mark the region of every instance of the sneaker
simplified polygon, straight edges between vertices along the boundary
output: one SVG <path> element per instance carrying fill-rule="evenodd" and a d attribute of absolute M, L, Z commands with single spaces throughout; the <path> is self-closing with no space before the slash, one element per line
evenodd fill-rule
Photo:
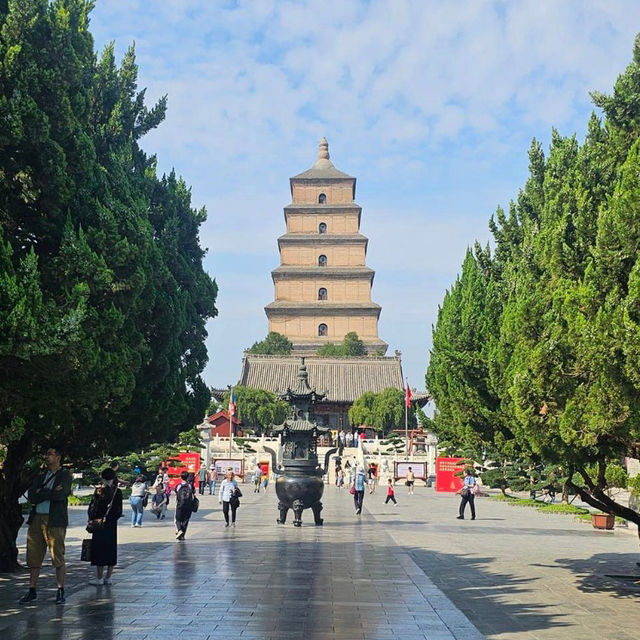
<path fill-rule="evenodd" d="M 236 524 L 234 521 L 232 524 L 233 529 L 234 527 L 235 529 Z"/>
<path fill-rule="evenodd" d="M 64 604 L 66 601 L 64 590 L 64 588 L 59 588 L 57 589 L 56 598 L 56 604 Z"/>
<path fill-rule="evenodd" d="M 37 594 L 36 589 L 29 588 L 29 589 L 25 595 L 19 600 L 19 604 L 27 604 L 33 602 L 37 600 Z"/>
<path fill-rule="evenodd" d="M 456 519 L 464 520 L 464 517 L 462 516 L 457 516 Z"/>
<path fill-rule="evenodd" d="M 102 586 L 105 582 L 103 578 L 98 578 L 94 576 L 95 577 L 90 578 L 88 582 L 89 585 L 96 586 Z"/>
<path fill-rule="evenodd" d="M 226 523 L 225 526 L 225 528 L 229 527 L 229 523 Z"/>
<path fill-rule="evenodd" d="M 177 539 L 179 541 L 183 541 L 185 538 L 185 533 L 181 531 L 178 536 Z"/>
<path fill-rule="evenodd" d="M 476 518 L 477 517 L 473 516 L 472 515 L 471 520 L 475 520 Z"/>
<path fill-rule="evenodd" d="M 177 531 L 176 531 L 175 535 L 176 539 L 180 539 L 179 538 L 182 532 L 179 530 Z"/>
<path fill-rule="evenodd" d="M 104 585 L 109 585 L 109 586 L 113 584 L 112 578 L 109 578 L 105 577 L 104 580 Z"/>

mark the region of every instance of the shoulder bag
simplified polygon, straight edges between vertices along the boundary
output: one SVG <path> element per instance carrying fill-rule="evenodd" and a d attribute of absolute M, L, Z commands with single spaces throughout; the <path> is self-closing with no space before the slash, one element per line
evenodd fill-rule
<path fill-rule="evenodd" d="M 117 487 L 114 487 L 113 494 L 106 511 L 102 518 L 93 519 L 89 520 L 86 526 L 86 531 L 92 534 L 105 528 L 107 523 L 107 518 L 111 509 L 117 491 Z M 83 545 L 84 547 L 84 540 Z"/>

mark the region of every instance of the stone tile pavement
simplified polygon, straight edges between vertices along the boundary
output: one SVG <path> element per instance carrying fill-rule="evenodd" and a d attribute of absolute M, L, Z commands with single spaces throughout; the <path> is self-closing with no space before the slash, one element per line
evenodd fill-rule
<path fill-rule="evenodd" d="M 382 489 L 366 496 L 363 516 L 354 516 L 350 494 L 328 485 L 325 489 L 325 527 L 313 527 L 311 513 L 305 512 L 305 527 L 276 526 L 276 498 L 271 486 L 267 495 L 254 495 L 247 486 L 235 529 L 225 529 L 217 502 L 205 495 L 184 543 L 173 542 L 173 524 L 146 517 L 143 529 L 131 529 L 124 517 L 119 530 L 119 564 L 112 587 L 91 587 L 86 584 L 87 567 L 77 561 L 85 510 L 74 508 L 68 539 L 70 566 L 67 605 L 56 608 L 51 569 L 42 572 L 38 605 L 21 608 L 15 605 L 26 584 L 26 573 L 10 580 L 0 575 L 0 640 L 88 639 L 240 638 L 325 640 L 460 639 L 490 638 L 515 640 L 580 638 L 637 639 L 640 626 L 640 588 L 638 581 L 610 578 L 606 575 L 640 575 L 637 535 L 630 531 L 598 532 L 568 516 L 550 515 L 480 499 L 476 522 L 455 520 L 458 498 L 418 487 L 414 496 L 404 495 L 404 487 L 397 487 L 399 506 L 385 505 Z"/>
<path fill-rule="evenodd" d="M 355 517 L 350 496 L 328 485 L 325 496 L 325 527 L 313 527 L 311 513 L 306 513 L 304 527 L 276 526 L 276 494 L 256 495 L 247 490 L 239 511 L 237 528 L 224 528 L 218 504 L 205 495 L 184 543 L 173 542 L 173 524 L 147 518 L 143 529 L 132 529 L 124 521 L 119 531 L 122 562 L 114 574 L 114 586 L 91 587 L 86 585 L 87 569 L 78 565 L 79 543 L 84 535 L 80 526 L 70 528 L 68 556 L 72 560 L 66 605 L 58 608 L 51 600 L 54 594 L 51 570 L 42 575 L 38 603 L 21 609 L 14 604 L 25 584 L 2 583 L 0 630 L 5 637 L 17 640 L 64 639 L 180 639 L 199 640 L 231 637 L 243 639 L 368 640 L 414 639 L 445 640 L 475 640 L 483 637 L 405 552 L 394 543 L 380 523 L 365 514 Z M 74 521 L 81 525 L 84 513 L 74 510 Z"/>
<path fill-rule="evenodd" d="M 640 569 L 636 564 L 640 559 L 640 548 L 635 526 L 628 529 L 617 528 L 611 532 L 594 530 L 590 524 L 577 521 L 569 515 L 539 513 L 535 509 L 511 506 L 481 498 L 476 500 L 478 518 L 474 521 L 455 519 L 459 498 L 418 487 L 414 496 L 405 495 L 404 487 L 398 487 L 396 493 L 400 506 L 394 510 L 386 508 L 377 492 L 366 501 L 369 512 L 386 530 L 397 543 L 487 638 L 505 640 L 559 640 L 565 638 L 623 640 L 640 638 Z"/>

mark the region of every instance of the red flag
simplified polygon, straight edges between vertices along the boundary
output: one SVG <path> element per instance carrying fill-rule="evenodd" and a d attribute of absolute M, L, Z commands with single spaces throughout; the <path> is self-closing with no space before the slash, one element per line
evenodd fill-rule
<path fill-rule="evenodd" d="M 235 399 L 236 401 L 235 395 L 233 390 L 231 390 L 231 392 L 229 402 L 228 410 L 230 417 L 230 418 L 235 415 L 236 411 L 236 404 Z"/>
<path fill-rule="evenodd" d="M 406 405 L 409 409 L 411 406 L 411 396 L 412 398 L 411 390 L 407 381 L 406 392 Z"/>

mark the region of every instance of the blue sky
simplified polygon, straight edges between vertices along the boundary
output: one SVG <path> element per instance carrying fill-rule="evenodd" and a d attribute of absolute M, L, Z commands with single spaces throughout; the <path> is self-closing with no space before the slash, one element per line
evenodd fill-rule
<path fill-rule="evenodd" d="M 209 323 L 209 364 L 204 374 L 207 384 L 220 387 L 238 381 L 243 349 L 267 335 L 267 321 L 262 307 L 274 299 L 270 271 L 279 264 L 276 238 L 284 232 L 283 207 L 290 202 L 288 178 L 312 166 L 320 137 L 327 136 L 334 165 L 357 178 L 357 201 L 363 208 L 361 232 L 369 238 L 368 265 L 376 270 L 372 299 L 382 305 L 379 332 L 393 350 L 402 350 L 404 371 L 412 387 L 422 388 L 438 306 L 459 270 L 467 246 L 490 240 L 486 222 L 498 206 L 507 207 L 527 178 L 527 151 L 534 136 L 547 146 L 552 127 L 582 139 L 590 110 L 589 90 L 608 91 L 630 60 L 634 36 L 640 29 L 640 3 L 634 1 L 560 0 L 503 1 L 391 0 L 228 1 L 200 0 L 98 0 L 90 22 L 97 49 L 114 40 L 119 57 L 135 41 L 141 87 L 147 87 L 148 104 L 168 93 L 168 114 L 164 123 L 141 141 L 147 153 L 157 153 L 160 172 L 174 168 L 192 187 L 193 205 L 207 207 L 209 219 L 201 229 L 201 244 L 209 249 L 204 266 L 219 284 L 218 317 Z"/>

